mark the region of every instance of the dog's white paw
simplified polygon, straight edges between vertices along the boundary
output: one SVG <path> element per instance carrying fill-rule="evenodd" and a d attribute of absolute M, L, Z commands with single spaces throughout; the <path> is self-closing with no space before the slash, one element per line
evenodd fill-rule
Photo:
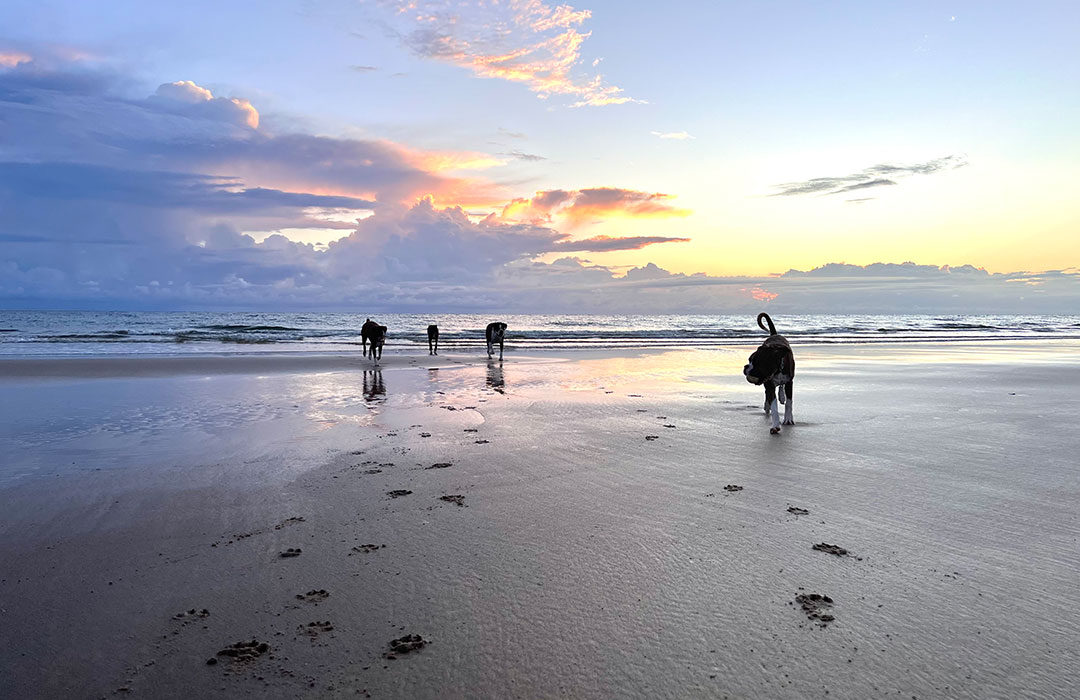
<path fill-rule="evenodd" d="M 795 421 L 792 418 L 788 418 L 784 420 L 782 424 L 785 425 L 795 425 Z"/>
<path fill-rule="evenodd" d="M 770 434 L 775 435 L 780 433 L 782 428 L 778 427 L 773 427 L 771 428 L 770 429 Z"/>

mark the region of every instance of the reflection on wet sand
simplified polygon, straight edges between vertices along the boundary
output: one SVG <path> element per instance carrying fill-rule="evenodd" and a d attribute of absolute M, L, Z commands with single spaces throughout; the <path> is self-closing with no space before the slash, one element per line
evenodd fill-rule
<path fill-rule="evenodd" d="M 505 383 L 503 371 L 502 361 L 489 360 L 487 364 L 487 373 L 486 378 L 487 386 L 499 393 L 505 393 Z"/>
<path fill-rule="evenodd" d="M 363 391 L 365 398 L 368 402 L 376 402 L 385 400 L 386 389 L 383 380 L 381 369 L 363 370 Z"/>

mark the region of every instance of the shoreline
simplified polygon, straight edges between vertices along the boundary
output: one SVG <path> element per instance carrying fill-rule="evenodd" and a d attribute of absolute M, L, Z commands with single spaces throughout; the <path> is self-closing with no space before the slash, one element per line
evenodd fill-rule
<path fill-rule="evenodd" d="M 0 380 L 54 378 L 109 378 L 195 374 L 310 372 L 398 369 L 405 368 L 446 368 L 498 361 L 498 355 L 490 359 L 482 348 L 474 352 L 453 351 L 435 356 L 422 352 L 388 350 L 378 365 L 361 355 L 336 352 L 211 353 L 164 355 L 0 356 Z M 811 343 L 796 345 L 797 355 L 809 360 L 848 356 L 872 359 L 887 355 L 895 357 L 918 355 L 925 361 L 933 354 L 952 362 L 1021 361 L 1074 362 L 1080 343 L 1077 339 L 1046 338 L 1036 342 L 1032 340 L 916 341 L 857 343 Z M 504 362 L 529 363 L 696 352 L 751 353 L 756 346 L 719 343 L 713 346 L 660 347 L 511 349 L 505 354 Z M 1065 355 L 1053 355 L 1054 350 L 1064 351 Z"/>

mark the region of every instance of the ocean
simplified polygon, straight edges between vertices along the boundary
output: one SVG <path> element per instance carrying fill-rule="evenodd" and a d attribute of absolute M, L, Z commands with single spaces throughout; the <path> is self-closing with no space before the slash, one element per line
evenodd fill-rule
<path fill-rule="evenodd" d="M 0 311 L 0 356 L 57 356 L 158 355 L 284 352 L 357 352 L 360 328 L 368 315 L 351 313 L 140 312 Z M 485 325 L 494 319 L 508 323 L 507 350 L 699 347 L 759 343 L 763 336 L 752 315 L 705 316 L 701 315 L 569 315 L 383 314 L 372 317 L 389 328 L 386 351 L 416 352 L 427 347 L 426 328 L 431 322 L 440 326 L 440 348 L 451 350 L 483 346 Z M 793 315 L 775 316 L 778 331 L 797 344 L 902 342 L 937 342 L 1054 339 L 1080 339 L 1080 316 Z"/>

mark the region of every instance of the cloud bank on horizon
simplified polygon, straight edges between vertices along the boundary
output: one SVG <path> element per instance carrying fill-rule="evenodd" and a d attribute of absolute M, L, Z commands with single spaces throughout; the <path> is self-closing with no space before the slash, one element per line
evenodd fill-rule
<path fill-rule="evenodd" d="M 0 166 L 0 296 L 7 305 L 34 302 L 111 302 L 119 305 L 256 304 L 334 305 L 364 297 L 370 289 L 380 289 L 385 303 L 394 303 L 394 290 L 410 284 L 470 286 L 489 285 L 502 267 L 547 253 L 616 251 L 689 240 L 681 236 L 596 236 L 575 239 L 553 225 L 588 218 L 686 216 L 670 203 L 671 195 L 608 187 L 541 192 L 528 217 L 512 215 L 510 204 L 501 204 L 483 218 L 467 214 L 459 205 L 507 201 L 500 184 L 458 173 L 495 167 L 499 161 L 482 153 L 426 151 L 383 140 L 346 139 L 261 129 L 259 111 L 245 98 L 219 96 L 189 80 L 161 84 L 148 98 L 124 95 L 125 77 L 92 65 L 72 66 L 19 53 L 0 73 L 0 117 L 5 125 Z M 323 248 L 294 241 L 278 232 L 298 229 L 338 230 L 343 235 Z M 461 203 L 439 208 L 435 199 Z M 458 303 L 474 303 L 465 293 Z"/>
<path fill-rule="evenodd" d="M 190 80 L 175 80 L 139 93 L 130 77 L 93 61 L 22 49 L 0 55 L 0 297 L 6 308 L 215 308 L 429 310 L 587 311 L 633 313 L 723 313 L 768 308 L 792 312 L 843 311 L 1071 312 L 1080 278 L 1076 268 L 1039 273 L 990 274 L 972 267 L 834 264 L 767 277 L 723 277 L 668 272 L 651 262 L 626 270 L 571 256 L 689 242 L 670 227 L 691 214 L 671 194 L 614 186 L 544 189 L 527 198 L 485 174 L 500 167 L 501 159 L 482 152 L 420 149 L 389 140 L 336 137 L 267 129 L 256 105 L 243 97 L 220 95 Z M 880 186 L 879 180 L 931 174 L 963 163 L 949 157 L 915 165 L 879 164 L 854 175 L 782 185 L 793 194 L 850 191 Z M 647 221 L 661 229 L 648 235 L 571 235 L 596 221 Z M 281 232 L 330 229 L 337 239 L 322 247 L 296 241 Z M 531 20 L 561 36 L 582 20 L 564 14 Z"/>

